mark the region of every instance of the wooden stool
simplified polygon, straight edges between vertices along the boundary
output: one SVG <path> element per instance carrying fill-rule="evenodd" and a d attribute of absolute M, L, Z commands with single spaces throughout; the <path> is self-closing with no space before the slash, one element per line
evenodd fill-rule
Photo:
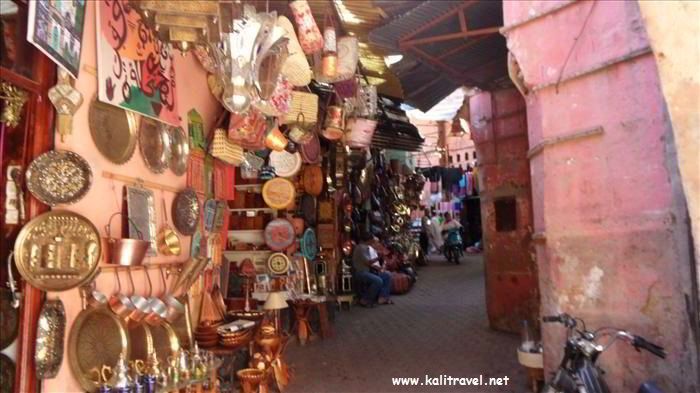
<path fill-rule="evenodd" d="M 339 311 L 341 311 L 343 307 L 344 304 L 347 305 L 347 309 L 350 310 L 351 307 L 354 300 L 354 295 L 352 294 L 348 294 L 344 295 L 337 295 L 336 297 L 336 301 L 338 308 Z"/>

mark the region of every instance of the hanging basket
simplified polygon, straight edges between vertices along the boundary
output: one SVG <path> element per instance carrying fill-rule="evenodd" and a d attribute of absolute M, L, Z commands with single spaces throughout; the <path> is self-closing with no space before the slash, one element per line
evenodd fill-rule
<path fill-rule="evenodd" d="M 244 161 L 244 152 L 242 147 L 232 142 L 227 138 L 226 133 L 223 129 L 219 128 L 214 131 L 214 136 L 212 144 L 211 154 L 215 157 L 231 165 L 238 166 Z"/>
<path fill-rule="evenodd" d="M 312 124 L 316 123 L 318 114 L 318 95 L 308 92 L 294 91 L 291 93 L 291 97 L 290 111 L 282 118 L 282 124 L 289 124 L 297 122 L 297 118 L 301 113 L 306 124 Z"/>
<path fill-rule="evenodd" d="M 367 119 L 357 117 L 359 118 L 350 118 L 347 120 L 346 127 L 347 131 L 345 136 L 346 145 L 352 148 L 366 148 L 370 146 L 374 132 L 375 132 L 377 124 L 376 120 Z"/>

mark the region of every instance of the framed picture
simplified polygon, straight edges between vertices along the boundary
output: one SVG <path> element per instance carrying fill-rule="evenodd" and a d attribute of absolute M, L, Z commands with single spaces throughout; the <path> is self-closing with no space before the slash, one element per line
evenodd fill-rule
<path fill-rule="evenodd" d="M 174 126 L 180 126 L 176 96 L 175 70 L 173 63 L 173 51 L 170 45 L 159 40 L 156 33 L 145 25 L 139 13 L 125 0 L 103 0 L 96 3 L 97 38 L 98 97 L 100 101 L 126 109 Z"/>
<path fill-rule="evenodd" d="M 28 2 L 28 15 L 27 40 L 45 54 L 74 78 L 78 77 L 81 55 L 85 13 L 85 0 L 60 1 L 48 0 L 34 0 Z"/>
<path fill-rule="evenodd" d="M 270 276 L 266 274 L 257 274 L 254 289 L 255 287 L 255 292 L 269 292 L 270 288 Z"/>

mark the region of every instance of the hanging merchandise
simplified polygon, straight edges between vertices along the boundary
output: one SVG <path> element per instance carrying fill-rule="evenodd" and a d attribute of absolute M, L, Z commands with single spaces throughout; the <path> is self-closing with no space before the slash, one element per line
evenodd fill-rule
<path fill-rule="evenodd" d="M 284 178 L 276 177 L 276 178 L 266 181 L 262 189 L 262 196 L 266 205 L 274 209 L 285 209 L 293 204 L 296 196 L 296 188 L 292 182 Z"/>
<path fill-rule="evenodd" d="M 334 89 L 339 98 L 345 99 L 354 98 L 357 94 L 358 80 L 353 75 L 348 79 L 346 79 L 339 82 L 334 82 Z"/>
<path fill-rule="evenodd" d="M 158 122 L 150 118 L 142 117 L 138 135 L 140 152 L 147 167 L 153 173 L 159 174 L 165 171 L 169 164 L 172 155 L 169 128 L 166 124 Z"/>
<path fill-rule="evenodd" d="M 155 242 L 156 238 L 155 199 L 153 191 L 145 188 L 138 186 L 126 186 L 125 189 L 127 205 L 128 219 L 129 223 L 128 228 L 129 237 L 133 239 L 140 239 L 149 242 L 149 247 L 146 255 L 152 256 L 156 256 L 156 247 Z"/>
<path fill-rule="evenodd" d="M 204 175 L 204 159 L 205 153 L 201 150 L 196 149 L 192 153 L 188 164 L 187 173 L 187 186 L 193 188 L 198 193 L 202 194 L 205 192 Z"/>
<path fill-rule="evenodd" d="M 276 24 L 285 29 L 285 37 L 287 41 L 288 56 L 282 66 L 281 73 L 293 86 L 300 87 L 308 85 L 311 81 L 312 76 L 312 72 L 306 57 L 301 47 L 293 26 L 290 20 L 284 16 L 279 16 Z"/>
<path fill-rule="evenodd" d="M 36 348 L 35 347 L 34 361 L 37 377 L 40 379 L 48 379 L 56 377 L 60 368 L 63 359 L 66 318 L 64 306 L 60 299 L 47 300 L 42 307 L 37 325 Z"/>
<path fill-rule="evenodd" d="M 199 221 L 200 211 L 200 207 L 198 198 L 195 192 L 190 188 L 178 192 L 175 197 L 171 207 L 171 216 L 173 220 L 176 228 L 182 235 L 189 236 L 195 233 Z"/>
<path fill-rule="evenodd" d="M 214 137 L 212 142 L 211 153 L 213 156 L 231 165 L 238 166 L 245 160 L 244 152 L 242 147 L 234 143 L 226 137 L 226 133 L 223 129 L 217 128 L 214 132 Z"/>
<path fill-rule="evenodd" d="M 314 165 L 305 165 L 303 169 L 300 182 L 305 193 L 309 194 L 313 196 L 317 196 L 321 194 L 323 190 L 324 181 L 323 176 L 323 172 L 320 166 Z"/>
<path fill-rule="evenodd" d="M 321 148 L 319 138 L 317 134 L 311 131 L 311 136 L 308 142 L 299 145 L 299 152 L 302 158 L 304 163 L 309 164 L 317 164 L 321 162 Z"/>
<path fill-rule="evenodd" d="M 217 159 L 214 164 L 214 195 L 216 199 L 227 201 L 228 200 L 234 200 L 235 196 L 235 167 Z"/>
<path fill-rule="evenodd" d="M 324 28 L 324 44 L 321 65 L 321 71 L 317 79 L 322 82 L 328 81 L 329 82 L 334 80 L 337 74 L 338 63 L 338 59 L 336 35 L 336 31 L 332 24 Z"/>
<path fill-rule="evenodd" d="M 169 127 L 169 132 L 171 148 L 171 156 L 169 162 L 169 167 L 175 175 L 180 176 L 186 173 L 190 154 L 190 146 L 187 134 L 185 132 L 181 127 Z"/>
<path fill-rule="evenodd" d="M 42 154 L 32 161 L 25 174 L 27 187 L 32 194 L 43 203 L 52 206 L 59 204 L 72 204 L 83 198 L 90 189 L 92 182 L 92 172 L 90 166 L 86 160 L 76 153 L 70 151 L 52 150 Z"/>
<path fill-rule="evenodd" d="M 309 141 L 313 135 L 313 132 L 309 131 L 305 128 L 305 117 L 303 113 L 298 113 L 296 121 L 293 123 L 289 129 L 288 135 L 291 140 L 295 143 L 301 144 L 305 143 Z"/>
<path fill-rule="evenodd" d="M 295 239 L 295 234 L 293 226 L 288 220 L 281 218 L 277 218 L 269 222 L 265 228 L 264 235 L 266 245 L 273 251 L 283 251 L 293 243 Z"/>
<path fill-rule="evenodd" d="M 287 145 L 288 141 L 284 135 L 279 129 L 277 125 L 275 120 L 269 120 L 272 124 L 265 136 L 264 141 L 265 147 L 274 151 L 280 152 L 284 150 Z"/>
<path fill-rule="evenodd" d="M 115 238 L 111 237 L 111 223 L 113 218 L 118 215 L 122 215 L 122 212 L 115 212 L 110 218 L 105 228 L 105 237 L 102 237 L 102 252 L 105 262 L 109 264 L 115 264 L 123 266 L 140 266 L 150 246 L 150 242 L 144 240 L 142 232 L 136 229 L 137 238 Z M 136 228 L 135 222 L 127 217 L 132 226 Z"/>
<path fill-rule="evenodd" d="M 323 38 L 314 18 L 308 3 L 306 0 L 294 0 L 289 5 L 291 9 L 297 25 L 300 44 L 304 52 L 308 55 L 314 54 L 323 48 Z"/>
<path fill-rule="evenodd" d="M 337 48 L 338 60 L 337 71 L 335 79 L 336 83 L 340 81 L 344 81 L 353 79 L 357 69 L 357 64 L 359 60 L 359 43 L 357 37 L 353 36 L 343 36 L 337 40 Z"/>
<path fill-rule="evenodd" d="M 228 138 L 233 142 L 238 144 L 242 147 L 253 151 L 262 149 L 264 145 L 263 137 L 267 128 L 267 122 L 264 115 L 257 110 L 252 109 L 245 114 L 233 113 L 230 116 L 228 128 Z"/>
<path fill-rule="evenodd" d="M 323 128 L 321 132 L 323 137 L 331 141 L 336 141 L 341 139 L 344 134 L 344 115 L 343 108 L 338 105 L 328 105 L 326 111 L 326 115 Z"/>
<path fill-rule="evenodd" d="M 279 74 L 274 91 L 268 100 L 257 100 L 253 103 L 254 108 L 258 110 L 267 116 L 279 116 L 289 112 L 291 103 L 291 95 L 293 87 L 291 83 L 283 76 Z"/>
<path fill-rule="evenodd" d="M 206 150 L 206 138 L 204 128 L 204 122 L 202 116 L 194 108 L 189 111 L 187 116 L 188 122 L 188 130 L 190 145 L 193 149 Z"/>
<path fill-rule="evenodd" d="M 157 233 L 156 240 L 160 254 L 169 256 L 172 255 L 180 255 L 181 249 L 181 241 L 175 230 L 173 230 L 168 221 L 165 201 L 161 194 L 161 227 Z"/>
<path fill-rule="evenodd" d="M 312 261 L 317 257 L 318 247 L 317 240 L 315 231 L 311 228 L 307 228 L 304 232 L 301 238 L 301 251 L 303 256 L 308 260 Z"/>
<path fill-rule="evenodd" d="M 314 124 L 317 122 L 318 112 L 318 95 L 312 93 L 299 91 L 293 91 L 291 101 L 289 112 L 284 116 L 281 122 L 283 124 L 289 124 L 297 122 L 300 112 L 303 116 L 302 121 L 306 124 Z"/>
<path fill-rule="evenodd" d="M 56 109 L 57 117 L 57 123 L 56 128 L 60 136 L 61 142 L 64 142 L 64 138 L 72 132 L 73 124 L 73 117 L 76 112 L 83 102 L 83 97 L 81 93 L 73 87 L 73 82 L 68 72 L 59 67 L 58 74 L 58 83 L 48 91 L 48 96 L 53 105 Z"/>
<path fill-rule="evenodd" d="M 135 150 L 137 142 L 137 134 L 138 128 L 136 119 L 134 113 L 109 104 L 95 100 L 90 103 L 88 118 L 90 133 L 93 141 L 98 150 L 106 159 L 115 164 L 123 164 L 130 160 Z"/>
<path fill-rule="evenodd" d="M 286 151 L 272 151 L 269 156 L 269 165 L 273 167 L 277 176 L 288 178 L 295 176 L 301 168 L 302 162 L 301 155 L 298 153 L 290 153 Z"/>
<path fill-rule="evenodd" d="M 347 120 L 346 127 L 346 138 L 345 140 L 348 147 L 355 148 L 367 148 L 371 143 L 372 138 L 376 129 L 377 123 L 375 120 L 368 119 L 366 118 L 354 117 Z"/>

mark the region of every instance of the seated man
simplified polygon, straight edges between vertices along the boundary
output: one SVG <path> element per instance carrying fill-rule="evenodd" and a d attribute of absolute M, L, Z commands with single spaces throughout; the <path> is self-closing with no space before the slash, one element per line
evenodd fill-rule
<path fill-rule="evenodd" d="M 376 302 L 379 304 L 394 304 L 390 299 L 391 283 L 391 274 L 385 271 L 381 263 L 377 252 L 370 244 L 374 237 L 368 233 L 362 233 L 362 242 L 355 247 L 353 252 L 352 261 L 354 269 L 354 278 L 357 284 L 357 292 L 360 299 L 359 304 L 365 307 L 372 307 Z"/>

